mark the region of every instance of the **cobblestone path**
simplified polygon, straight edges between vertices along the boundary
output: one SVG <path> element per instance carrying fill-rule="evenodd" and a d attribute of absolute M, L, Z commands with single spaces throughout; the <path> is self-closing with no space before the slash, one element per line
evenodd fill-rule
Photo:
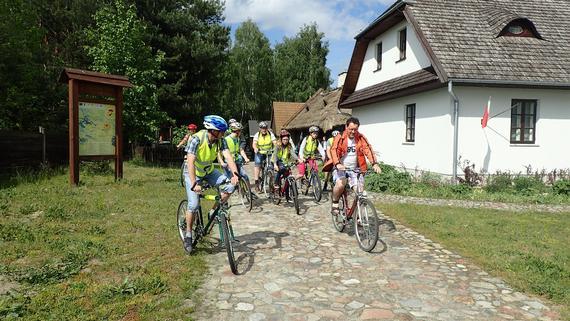
<path fill-rule="evenodd" d="M 492 277 L 436 243 L 401 225 L 391 225 L 389 219 L 382 215 L 381 239 L 373 253 L 365 253 L 359 249 L 354 236 L 334 231 L 328 211 L 330 205 L 327 193 L 319 206 L 312 199 L 302 196 L 300 217 L 296 215 L 291 204 L 274 206 L 265 200 L 259 200 L 251 213 L 245 212 L 241 206 L 235 205 L 231 208 L 233 226 L 240 243 L 236 249 L 241 275 L 235 276 L 230 272 L 225 251 L 214 247 L 207 256 L 210 269 L 199 295 L 200 300 L 192 317 L 198 320 L 247 320 L 251 321 L 272 320 L 541 320 L 558 320 L 558 314 L 539 300 L 514 291 L 500 279 Z"/>

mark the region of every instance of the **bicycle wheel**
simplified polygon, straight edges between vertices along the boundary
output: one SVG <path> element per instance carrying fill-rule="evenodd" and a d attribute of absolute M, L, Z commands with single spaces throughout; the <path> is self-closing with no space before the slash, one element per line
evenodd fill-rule
<path fill-rule="evenodd" d="M 230 267 L 233 274 L 238 275 L 237 265 L 235 260 L 232 242 L 227 219 L 225 214 L 223 212 L 219 214 L 219 220 L 222 227 L 222 236 L 223 240 L 226 250 Z"/>
<path fill-rule="evenodd" d="M 183 242 L 186 231 L 187 226 L 186 221 L 186 217 L 185 217 L 187 209 L 187 200 L 182 200 L 179 205 L 178 207 L 177 214 L 177 226 L 179 234 L 179 235 L 181 239 Z"/>
<path fill-rule="evenodd" d="M 346 197 L 344 194 L 340 196 L 339 202 L 339 214 L 337 215 L 333 214 L 331 210 L 331 214 L 333 225 L 338 232 L 342 232 L 345 228 L 346 224 L 343 218 L 344 217 L 346 216 L 346 210 L 345 205 Z"/>
<path fill-rule="evenodd" d="M 280 187 L 277 189 L 273 188 L 273 190 L 270 194 L 270 197 L 272 201 L 275 205 L 279 205 L 281 201 L 281 187 Z"/>
<path fill-rule="evenodd" d="M 273 184 L 273 177 L 274 179 L 273 172 L 270 170 L 266 170 L 263 175 L 264 179 L 262 183 L 262 190 L 266 197 L 270 198 L 272 190 Z"/>
<path fill-rule="evenodd" d="M 244 177 L 240 177 L 238 184 L 238 191 L 242 205 L 249 211 L 251 211 L 253 203 L 252 200 L 252 192 L 248 182 L 246 181 Z"/>
<path fill-rule="evenodd" d="M 313 189 L 313 194 L 314 198 L 317 203 L 321 200 L 322 196 L 322 191 L 321 182 L 318 173 L 314 172 L 313 172 L 311 176 L 310 183 Z"/>
<path fill-rule="evenodd" d="M 378 240 L 379 227 L 378 222 L 379 222 L 376 210 L 373 204 L 368 199 L 362 199 L 357 206 L 355 215 L 353 218 L 354 231 L 360 248 L 365 251 L 368 252 L 372 251 L 376 245 Z"/>
<path fill-rule="evenodd" d="M 295 209 L 297 215 L 300 215 L 300 207 L 299 202 L 298 191 L 296 183 L 296 180 L 292 177 L 291 176 L 288 178 L 289 182 L 289 186 L 288 188 L 290 197 L 293 201 Z"/>

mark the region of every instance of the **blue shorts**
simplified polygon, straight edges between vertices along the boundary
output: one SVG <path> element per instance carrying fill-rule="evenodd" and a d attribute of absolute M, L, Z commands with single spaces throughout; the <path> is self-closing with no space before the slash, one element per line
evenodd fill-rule
<path fill-rule="evenodd" d="M 202 181 L 206 181 L 210 186 L 219 186 L 226 181 L 229 182 L 220 187 L 220 192 L 232 194 L 236 187 L 230 183 L 228 178 L 215 168 L 214 171 L 201 178 L 197 177 L 198 182 Z M 188 211 L 192 212 L 196 212 L 198 208 L 199 204 L 199 195 L 195 192 L 189 189 L 194 185 L 190 178 L 187 171 L 187 166 L 184 172 L 185 187 L 187 195 L 188 205 Z"/>
<path fill-rule="evenodd" d="M 261 166 L 263 161 L 267 160 L 268 154 L 266 154 L 256 153 L 254 159 L 255 166 L 259 167 Z"/>
<path fill-rule="evenodd" d="M 236 165 L 238 168 L 239 174 L 244 177 L 246 181 L 250 181 L 249 180 L 248 176 L 243 167 L 244 166 L 240 164 L 236 164 Z M 229 166 L 225 166 L 224 169 L 226 177 L 231 177 L 233 176 L 229 168 Z"/>

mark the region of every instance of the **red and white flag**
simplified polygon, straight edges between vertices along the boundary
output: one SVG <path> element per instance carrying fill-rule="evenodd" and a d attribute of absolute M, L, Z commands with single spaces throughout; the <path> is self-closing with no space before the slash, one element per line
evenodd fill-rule
<path fill-rule="evenodd" d="M 481 120 L 481 124 L 482 128 L 485 128 L 487 125 L 488 119 L 489 121 L 489 116 L 491 104 L 491 97 L 489 97 L 488 103 L 484 110 L 484 112 L 483 116 Z"/>

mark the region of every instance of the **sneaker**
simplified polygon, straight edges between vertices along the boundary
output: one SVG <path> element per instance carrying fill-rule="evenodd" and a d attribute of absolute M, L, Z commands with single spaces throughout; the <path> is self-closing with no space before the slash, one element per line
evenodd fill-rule
<path fill-rule="evenodd" d="M 185 237 L 184 240 L 184 250 L 189 254 L 191 254 L 192 250 L 193 250 L 192 239 L 191 237 Z"/>

